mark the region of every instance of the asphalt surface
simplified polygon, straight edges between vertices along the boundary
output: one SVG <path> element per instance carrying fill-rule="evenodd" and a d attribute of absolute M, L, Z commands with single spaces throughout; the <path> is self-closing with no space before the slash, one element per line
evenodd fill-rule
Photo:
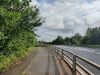
<path fill-rule="evenodd" d="M 99 65 L 100 65 L 100 49 L 99 48 L 97 49 L 89 48 L 83 47 L 79 47 L 65 46 L 56 46 L 58 47 L 68 51 L 72 53 L 82 57 L 91 61 Z M 80 61 L 82 60 L 77 59 L 78 62 L 82 64 L 80 65 L 82 65 L 87 68 L 87 69 L 91 71 L 96 75 L 100 75 L 100 70 L 98 70 L 84 62 Z M 70 55 L 70 57 L 71 57 L 71 56 Z"/>
<path fill-rule="evenodd" d="M 38 47 L 36 51 L 37 52 L 32 52 L 23 62 L 18 65 L 17 65 L 14 67 L 1 74 L 0 75 L 72 75 L 71 69 L 69 68 L 67 64 L 63 63 L 65 62 L 63 61 L 59 58 L 54 57 L 56 56 L 56 54 L 52 54 L 54 53 L 50 50 L 45 48 L 39 47 Z"/>

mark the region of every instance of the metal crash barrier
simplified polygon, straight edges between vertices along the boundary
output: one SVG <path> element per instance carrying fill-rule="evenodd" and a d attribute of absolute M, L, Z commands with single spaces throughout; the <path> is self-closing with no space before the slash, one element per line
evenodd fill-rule
<path fill-rule="evenodd" d="M 55 46 L 48 46 L 52 51 L 53 49 L 53 52 L 57 54 L 61 59 L 62 60 L 64 60 L 72 69 L 72 75 L 77 75 L 76 71 L 77 73 L 77 70 L 80 74 L 85 75 L 100 75 L 100 65 L 97 64 L 91 61 L 80 56 L 74 54 L 68 51 Z M 45 44 L 45 46 L 46 46 L 46 45 Z"/>

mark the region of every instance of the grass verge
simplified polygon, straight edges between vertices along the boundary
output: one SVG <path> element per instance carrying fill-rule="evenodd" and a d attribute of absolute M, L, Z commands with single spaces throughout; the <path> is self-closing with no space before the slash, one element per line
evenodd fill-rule
<path fill-rule="evenodd" d="M 35 47 L 31 47 L 25 50 L 22 50 L 14 52 L 7 56 L 0 54 L 0 72 L 3 72 L 7 70 L 8 68 L 9 70 L 9 67 L 13 66 L 11 65 L 16 65 L 22 62 L 21 61 L 21 60 L 28 56 L 31 51 L 32 53 L 33 49 L 35 51 L 36 50 Z"/>

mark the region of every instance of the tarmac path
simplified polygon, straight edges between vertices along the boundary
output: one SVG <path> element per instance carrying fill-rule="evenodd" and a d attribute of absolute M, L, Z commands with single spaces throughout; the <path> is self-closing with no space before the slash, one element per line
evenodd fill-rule
<path fill-rule="evenodd" d="M 38 47 L 36 52 L 34 54 L 34 52 L 29 55 L 22 63 L 15 67 L 1 74 L 2 75 L 72 75 L 71 71 L 68 67 L 68 65 L 67 65 L 62 61 L 60 59 L 56 58 L 56 55 L 52 52 L 49 50 L 45 48 L 39 47 Z"/>

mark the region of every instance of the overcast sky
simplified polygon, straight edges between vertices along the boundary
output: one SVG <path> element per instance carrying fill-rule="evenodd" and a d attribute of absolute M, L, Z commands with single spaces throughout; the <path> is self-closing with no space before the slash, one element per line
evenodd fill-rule
<path fill-rule="evenodd" d="M 41 15 L 46 18 L 45 23 L 40 27 L 38 29 L 36 33 L 41 37 L 37 38 L 40 40 L 50 41 L 54 39 L 59 35 L 63 36 L 64 37 L 70 36 L 69 37 L 75 34 L 76 33 L 81 33 L 79 34 L 84 35 L 88 27 L 95 27 L 100 26 L 100 0 L 33 0 L 33 3 L 37 4 L 39 6 Z"/>

